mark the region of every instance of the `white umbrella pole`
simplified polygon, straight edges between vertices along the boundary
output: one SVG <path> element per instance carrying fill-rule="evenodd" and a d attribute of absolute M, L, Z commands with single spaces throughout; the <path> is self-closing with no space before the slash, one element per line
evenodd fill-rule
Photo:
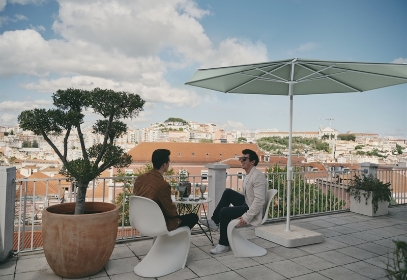
<path fill-rule="evenodd" d="M 291 183 L 293 178 L 292 167 L 292 130 L 293 108 L 293 89 L 294 71 L 295 63 L 296 59 L 294 59 L 291 64 L 291 73 L 290 82 L 288 83 L 289 87 L 290 108 L 289 127 L 289 145 L 288 149 L 287 172 L 287 215 L 286 230 L 284 231 L 290 231 L 290 218 L 291 210 L 290 212 L 291 206 Z"/>
<path fill-rule="evenodd" d="M 287 216 L 286 231 L 290 231 L 290 218 L 291 210 L 290 212 L 291 204 L 291 183 L 293 178 L 292 167 L 292 129 L 293 107 L 293 101 L 292 88 L 292 84 L 289 85 L 290 91 L 290 97 L 289 95 L 290 101 L 290 108 L 289 129 L 289 145 L 288 150 L 287 171 Z"/>

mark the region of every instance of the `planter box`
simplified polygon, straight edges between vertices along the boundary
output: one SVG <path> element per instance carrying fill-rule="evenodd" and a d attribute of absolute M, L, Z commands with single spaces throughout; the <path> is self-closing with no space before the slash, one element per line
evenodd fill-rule
<path fill-rule="evenodd" d="M 374 216 L 388 215 L 388 206 L 389 202 L 385 201 L 379 201 L 378 204 L 378 209 L 375 214 L 373 211 L 372 198 L 372 193 L 370 196 L 367 200 L 367 205 L 365 198 L 361 192 L 361 197 L 360 202 L 356 201 L 353 196 L 350 196 L 350 211 L 356 213 L 373 217 Z"/>

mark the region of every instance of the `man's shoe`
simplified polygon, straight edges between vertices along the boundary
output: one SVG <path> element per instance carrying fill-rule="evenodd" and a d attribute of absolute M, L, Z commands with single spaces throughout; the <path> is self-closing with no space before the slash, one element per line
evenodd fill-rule
<path fill-rule="evenodd" d="M 230 246 L 226 246 L 219 244 L 217 246 L 210 250 L 210 253 L 213 254 L 219 254 L 224 253 L 230 251 Z"/>
<path fill-rule="evenodd" d="M 219 230 L 218 229 L 218 225 L 211 219 L 208 220 L 204 219 L 200 219 L 199 222 L 204 225 L 215 231 Z"/>

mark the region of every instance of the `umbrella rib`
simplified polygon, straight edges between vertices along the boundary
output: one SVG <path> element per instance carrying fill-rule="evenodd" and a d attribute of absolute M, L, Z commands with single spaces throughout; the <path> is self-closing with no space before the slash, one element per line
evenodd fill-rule
<path fill-rule="evenodd" d="M 323 79 L 325 78 L 337 83 L 350 89 L 354 91 L 362 92 L 358 89 L 349 85 L 339 81 L 331 77 L 331 75 L 325 75 L 322 77 L 317 77 L 314 79 Z M 300 65 L 303 67 L 311 71 L 315 71 L 314 72 L 316 71 L 304 65 Z M 338 73 L 333 73 L 336 74 L 340 74 L 348 71 L 346 70 L 348 69 L 340 69 L 345 71 Z M 334 65 L 333 66 L 335 69 Z M 325 70 L 324 68 L 323 70 Z"/>
<path fill-rule="evenodd" d="M 249 74 L 241 73 L 241 75 L 249 76 L 250 77 L 254 77 L 260 80 L 262 80 L 274 82 L 279 82 L 284 83 L 288 82 L 287 80 L 283 79 L 275 79 L 264 77 L 260 77 L 253 75 Z M 277 78 L 279 78 L 278 75 Z"/>
<path fill-rule="evenodd" d="M 244 74 L 244 71 L 245 72 L 251 71 L 255 69 L 265 72 L 266 71 L 262 70 L 259 68 L 252 65 L 246 65 L 248 66 L 252 66 L 253 68 L 248 69 L 226 74 L 216 76 L 216 78 L 224 77 L 237 74 Z M 197 82 L 200 82 L 213 79 L 215 77 L 207 77 L 209 78 L 205 78 L 197 80 L 190 82 L 184 83 L 187 85 L 192 85 Z M 201 69 L 197 71 L 208 70 L 214 70 L 212 69 Z M 268 64 L 263 67 L 268 67 L 271 65 L 269 64 Z M 273 71 L 278 69 L 281 67 L 274 69 Z M 279 65 L 276 63 L 274 63 L 274 65 Z M 246 75 L 248 75 L 249 74 L 245 74 Z M 215 69 L 217 69 L 216 67 Z"/>
<path fill-rule="evenodd" d="M 237 86 L 226 91 L 224 92 L 227 93 L 228 93 L 241 87 L 254 81 L 258 79 L 258 77 L 255 78 L 244 83 Z"/>
<path fill-rule="evenodd" d="M 264 72 L 264 75 L 267 74 L 277 78 L 283 81 L 287 82 L 289 81 L 283 78 L 278 76 L 271 73 L 272 72 L 276 71 L 290 64 L 291 63 L 287 63 L 283 65 L 280 65 L 282 66 L 276 68 L 271 71 L 268 72 L 256 67 L 255 69 L 260 70 L 258 71 Z"/>
<path fill-rule="evenodd" d="M 356 88 L 344 83 L 334 79 L 331 77 L 327 76 L 327 79 L 333 80 L 332 81 L 342 85 L 349 88 L 350 89 L 354 90 L 355 91 L 362 92 L 362 90 Z"/>
<path fill-rule="evenodd" d="M 318 71 L 316 71 L 307 67 L 306 66 L 301 64 L 302 63 L 298 63 L 298 65 L 314 72 L 314 73 L 308 75 L 297 80 L 297 82 L 301 82 L 299 81 L 303 80 L 308 77 L 319 73 L 323 71 L 331 68 L 335 66 L 335 64 L 325 68 Z"/>
<path fill-rule="evenodd" d="M 290 63 L 285 63 L 287 64 L 281 65 L 281 66 L 276 68 L 269 72 L 265 71 L 264 70 L 257 67 L 253 67 L 252 69 L 234 73 L 235 74 L 239 74 L 248 76 L 252 77 L 256 77 L 255 78 L 248 81 L 224 92 L 227 93 L 228 93 L 237 89 L 250 83 L 254 82 L 254 81 L 259 79 L 271 81 L 270 78 L 263 77 L 261 77 L 267 74 L 280 79 L 281 80 L 276 80 L 276 82 L 286 82 L 288 81 L 275 75 L 271 73 L 289 64 Z M 256 76 L 249 74 L 248 74 L 244 72 L 252 71 L 254 70 L 257 70 L 262 72 L 264 73 L 260 76 Z M 266 66 L 265 66 L 263 67 L 268 67 Z"/>
<path fill-rule="evenodd" d="M 357 70 L 344 68 L 339 66 L 338 67 L 335 63 L 334 69 L 344 70 L 346 73 L 346 71 L 359 73 L 362 74 L 375 75 L 390 78 L 394 78 L 398 79 L 407 80 L 407 78 L 383 74 L 372 72 Z M 307 63 L 310 64 L 318 66 L 322 66 L 321 65 L 314 63 Z M 403 66 L 402 64 L 401 66 Z"/>
<path fill-rule="evenodd" d="M 318 80 L 322 79 L 326 79 L 326 78 L 341 74 L 347 71 L 341 71 L 343 72 L 339 72 L 328 75 L 317 77 L 309 78 L 305 80 L 300 80 L 302 81 L 297 80 L 297 82 L 304 82 Z"/>

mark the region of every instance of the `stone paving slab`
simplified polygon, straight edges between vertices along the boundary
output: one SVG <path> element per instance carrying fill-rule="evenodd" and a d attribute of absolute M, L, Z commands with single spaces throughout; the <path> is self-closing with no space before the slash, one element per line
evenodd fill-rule
<path fill-rule="evenodd" d="M 246 227 L 238 229 L 244 236 L 267 250 L 267 255 L 259 257 L 245 258 L 235 258 L 232 251 L 217 255 L 210 254 L 209 250 L 213 247 L 205 235 L 192 235 L 191 246 L 185 268 L 168 275 L 158 278 L 167 280 L 178 279 L 234 280 L 245 279 L 288 279 L 303 280 L 350 279 L 354 280 L 375 279 L 382 280 L 387 279 L 385 270 L 387 262 L 392 259 L 394 246 L 392 240 L 396 239 L 407 240 L 407 205 L 389 208 L 389 215 L 373 218 L 348 212 L 293 220 L 293 224 L 314 228 L 325 236 L 322 243 L 294 248 L 287 248 L 255 236 L 253 227 Z M 152 279 L 140 277 L 134 274 L 133 269 L 145 256 L 152 246 L 152 239 L 145 239 L 132 242 L 117 243 L 109 261 L 101 271 L 89 277 L 83 279 L 113 280 L 132 279 Z M 27 253 L 22 253 L 0 264 L 0 280 L 23 280 L 36 279 L 53 280 L 62 278 L 54 274 L 47 263 L 42 251 Z M 216 245 L 219 238 L 219 232 L 212 232 Z"/>
<path fill-rule="evenodd" d="M 313 271 L 299 264 L 298 264 L 291 260 L 285 260 L 283 261 L 266 264 L 264 265 L 267 267 L 271 269 L 279 274 L 284 276 L 285 277 L 290 278 L 306 274 L 312 273 Z"/>
<path fill-rule="evenodd" d="M 234 270 L 245 279 L 256 280 L 266 280 L 271 279 L 275 280 L 286 279 L 285 277 L 272 270 L 267 267 L 263 266 L 255 266 L 246 268 L 238 269 Z"/>

